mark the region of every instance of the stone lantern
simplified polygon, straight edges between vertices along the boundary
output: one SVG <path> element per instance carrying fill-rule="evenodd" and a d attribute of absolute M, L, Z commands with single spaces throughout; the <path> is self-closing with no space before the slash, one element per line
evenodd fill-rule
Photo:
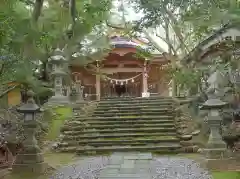
<path fill-rule="evenodd" d="M 55 94 L 49 100 L 49 102 L 54 103 L 62 104 L 63 103 L 69 103 L 69 101 L 68 96 L 64 96 L 63 93 L 63 80 L 66 78 L 67 74 L 64 69 L 67 63 L 67 61 L 64 55 L 63 51 L 58 48 L 54 51 L 54 55 L 50 57 L 49 61 L 52 63 L 52 71 L 51 75 L 54 80 L 54 88 Z"/>
<path fill-rule="evenodd" d="M 15 162 L 13 166 L 13 172 L 25 172 L 40 173 L 44 172 L 45 168 L 46 165 L 45 165 L 43 156 L 41 151 L 38 145 L 37 141 L 35 137 L 36 129 L 38 125 L 38 123 L 36 120 L 35 116 L 37 112 L 40 112 L 40 108 L 35 102 L 33 98 L 34 93 L 30 90 L 27 94 L 29 99 L 28 99 L 27 103 L 23 105 L 17 109 L 19 113 L 23 113 L 24 117 L 22 122 L 23 132 L 23 136 L 24 138 L 22 144 L 23 144 L 23 148 L 17 156 Z"/>
<path fill-rule="evenodd" d="M 222 139 L 222 137 L 219 132 L 220 132 L 221 124 L 222 119 L 220 115 L 219 110 L 223 109 L 227 104 L 227 103 L 222 101 L 219 97 L 222 80 L 220 72 L 218 72 L 218 71 L 213 74 L 210 77 L 208 81 L 209 85 L 208 94 L 208 99 L 203 105 L 201 109 L 209 110 L 208 115 L 208 119 L 207 119 L 210 129 L 210 134 L 206 149 L 204 149 L 204 153 L 206 153 L 207 158 L 210 159 L 218 159 L 223 157 L 226 151 L 226 144 Z"/>

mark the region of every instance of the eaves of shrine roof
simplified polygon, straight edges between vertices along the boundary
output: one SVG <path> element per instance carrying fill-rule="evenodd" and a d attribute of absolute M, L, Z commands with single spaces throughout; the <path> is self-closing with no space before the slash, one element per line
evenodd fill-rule
<path fill-rule="evenodd" d="M 189 62 L 193 60 L 193 56 L 202 51 L 203 51 L 213 45 L 220 42 L 225 40 L 225 38 L 230 36 L 232 39 L 237 40 L 240 36 L 240 24 L 230 23 L 226 24 L 222 27 L 223 28 L 218 29 L 215 33 L 210 36 L 197 45 L 188 55 L 184 57 L 183 62 L 189 63 Z"/>
<path fill-rule="evenodd" d="M 139 48 L 144 49 L 148 48 L 148 47 L 147 43 L 140 41 L 140 40 L 127 37 L 123 36 L 119 36 L 115 35 L 115 36 L 110 37 L 110 44 L 115 48 Z"/>

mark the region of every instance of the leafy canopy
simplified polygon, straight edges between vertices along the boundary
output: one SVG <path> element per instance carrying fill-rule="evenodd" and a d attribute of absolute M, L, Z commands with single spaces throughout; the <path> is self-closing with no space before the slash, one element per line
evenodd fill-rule
<path fill-rule="evenodd" d="M 103 26 L 103 22 L 107 19 L 109 9 L 111 6 L 110 0 L 80 0 L 72 0 L 70 4 L 63 0 L 34 0 L 2 0 L 0 3 L 0 48 L 0 87 L 2 87 L 9 82 L 15 81 L 28 86 L 37 86 L 41 84 L 36 73 L 37 68 L 41 72 L 39 68 L 39 60 L 44 65 L 44 69 L 46 72 L 47 60 L 56 47 L 64 48 L 62 47 L 68 48 L 66 56 L 70 58 L 74 51 L 81 51 L 84 47 L 83 41 L 86 40 L 87 36 L 94 31 L 98 31 L 95 36 L 101 36 Z"/>

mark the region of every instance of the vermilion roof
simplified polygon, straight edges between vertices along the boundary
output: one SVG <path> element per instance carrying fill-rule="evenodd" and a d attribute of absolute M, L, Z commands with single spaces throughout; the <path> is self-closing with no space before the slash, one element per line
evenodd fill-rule
<path fill-rule="evenodd" d="M 137 48 L 139 47 L 143 49 L 145 49 L 149 46 L 145 43 L 141 43 L 141 41 L 131 39 L 127 37 L 119 36 L 114 36 L 110 37 L 110 44 L 114 46 L 116 48 Z"/>

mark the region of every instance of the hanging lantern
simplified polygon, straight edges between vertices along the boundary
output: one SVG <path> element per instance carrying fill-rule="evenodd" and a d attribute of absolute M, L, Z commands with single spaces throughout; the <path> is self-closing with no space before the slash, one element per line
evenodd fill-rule
<path fill-rule="evenodd" d="M 123 85 L 123 81 L 122 80 L 120 85 L 122 86 Z"/>
<path fill-rule="evenodd" d="M 132 79 L 131 82 L 134 83 L 134 79 Z"/>

